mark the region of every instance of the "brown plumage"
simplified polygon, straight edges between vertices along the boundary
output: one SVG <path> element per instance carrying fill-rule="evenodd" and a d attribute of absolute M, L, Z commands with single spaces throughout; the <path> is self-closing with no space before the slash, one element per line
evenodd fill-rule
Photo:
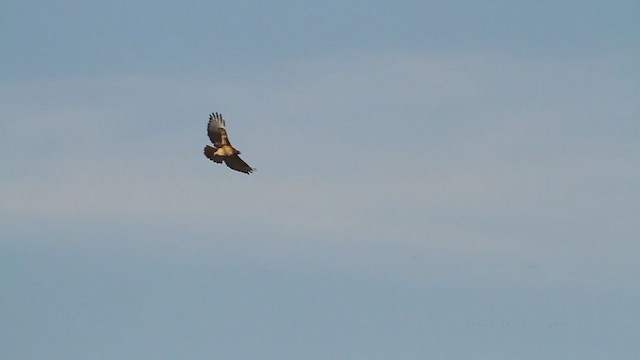
<path fill-rule="evenodd" d="M 225 125 L 225 121 L 219 113 L 212 113 L 209 117 L 207 129 L 208 136 L 214 146 L 213 147 L 206 145 L 204 149 L 205 156 L 216 163 L 224 163 L 230 168 L 234 170 L 248 174 L 252 173 L 255 169 L 251 167 L 238 156 L 241 152 L 234 148 L 229 141 Z"/>

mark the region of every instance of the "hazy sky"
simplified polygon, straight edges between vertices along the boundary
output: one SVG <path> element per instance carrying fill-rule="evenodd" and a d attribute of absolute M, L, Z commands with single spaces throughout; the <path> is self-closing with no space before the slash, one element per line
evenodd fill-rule
<path fill-rule="evenodd" d="M 640 80 L 640 3 L 636 1 L 240 1 L 154 1 L 4 0 L 0 7 L 0 355 L 4 359 L 488 359 L 637 359 L 640 355 Z M 231 139 L 257 171 L 249 177 L 208 161 L 203 155 L 208 112 L 224 114 Z"/>

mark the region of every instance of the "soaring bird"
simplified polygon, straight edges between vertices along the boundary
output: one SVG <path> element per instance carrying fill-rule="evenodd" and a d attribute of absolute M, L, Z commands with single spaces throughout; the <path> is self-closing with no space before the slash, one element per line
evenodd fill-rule
<path fill-rule="evenodd" d="M 214 146 L 213 147 L 206 145 L 204 149 L 204 155 L 211 160 L 217 163 L 221 163 L 223 162 L 230 168 L 234 170 L 248 174 L 252 173 L 255 169 L 251 167 L 238 156 L 241 152 L 232 146 L 229 141 L 225 125 L 225 121 L 221 114 L 217 113 L 210 114 L 207 129 L 208 136 Z"/>

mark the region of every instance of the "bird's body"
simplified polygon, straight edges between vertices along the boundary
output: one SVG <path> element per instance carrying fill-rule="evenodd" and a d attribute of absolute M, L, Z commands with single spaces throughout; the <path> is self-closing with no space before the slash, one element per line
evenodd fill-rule
<path fill-rule="evenodd" d="M 219 113 L 212 113 L 209 117 L 209 121 L 207 127 L 207 134 L 214 146 L 205 145 L 204 152 L 205 156 L 216 163 L 224 163 L 230 168 L 237 171 L 249 174 L 255 170 L 252 168 L 238 156 L 241 152 L 232 146 L 229 141 L 225 125 L 225 121 Z"/>

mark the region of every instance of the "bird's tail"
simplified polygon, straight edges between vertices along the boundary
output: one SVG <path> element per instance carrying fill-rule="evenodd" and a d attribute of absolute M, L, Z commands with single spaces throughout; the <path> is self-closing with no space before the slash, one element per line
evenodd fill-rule
<path fill-rule="evenodd" d="M 204 155 L 211 160 L 217 163 L 222 163 L 223 161 L 222 157 L 215 155 L 216 148 L 206 145 L 204 149 Z"/>

